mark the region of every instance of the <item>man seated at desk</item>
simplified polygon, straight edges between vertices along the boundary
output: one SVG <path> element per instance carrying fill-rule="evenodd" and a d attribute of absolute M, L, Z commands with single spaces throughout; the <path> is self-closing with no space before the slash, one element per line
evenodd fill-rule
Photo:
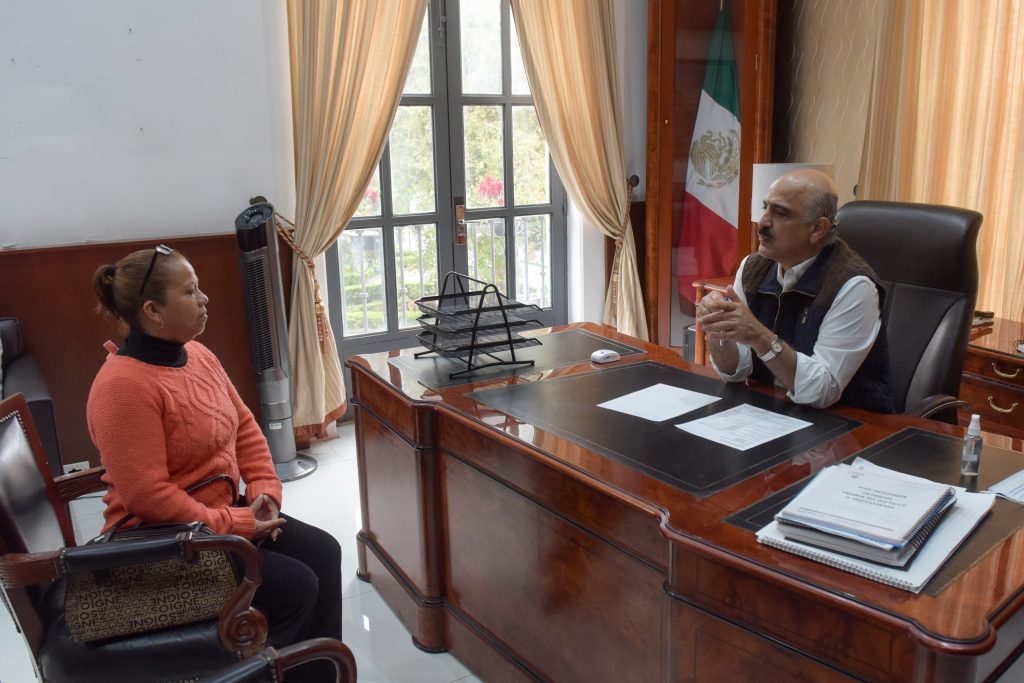
<path fill-rule="evenodd" d="M 834 182 L 820 171 L 804 169 L 782 175 L 771 185 L 758 226 L 759 249 L 741 262 L 734 282 L 725 293 L 713 291 L 700 300 L 696 313 L 705 333 L 713 366 L 725 381 L 741 381 L 749 377 L 783 386 L 792 402 L 823 408 L 836 403 L 883 413 L 894 412 L 889 382 L 889 366 L 885 331 L 880 319 L 881 302 L 884 292 L 872 268 L 837 236 L 836 216 L 838 200 Z"/>

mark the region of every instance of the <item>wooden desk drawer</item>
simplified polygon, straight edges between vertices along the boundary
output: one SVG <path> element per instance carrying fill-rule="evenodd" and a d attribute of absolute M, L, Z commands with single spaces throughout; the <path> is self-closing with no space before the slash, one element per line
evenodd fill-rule
<path fill-rule="evenodd" d="M 982 415 L 982 428 L 987 430 L 986 423 L 995 423 L 1024 431 L 1024 390 L 1005 383 L 991 381 L 985 378 L 964 373 L 960 389 L 960 398 L 971 404 L 971 411 Z"/>
<path fill-rule="evenodd" d="M 975 354 L 969 352 L 964 362 L 964 374 L 976 375 L 986 379 L 1018 386 L 1024 390 L 1024 358 L 1019 360 L 1013 359 L 994 358 Z"/>

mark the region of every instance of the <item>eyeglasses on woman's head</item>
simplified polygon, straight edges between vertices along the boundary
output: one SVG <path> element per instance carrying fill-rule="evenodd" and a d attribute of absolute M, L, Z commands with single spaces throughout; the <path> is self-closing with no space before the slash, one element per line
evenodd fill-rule
<path fill-rule="evenodd" d="M 162 255 L 167 256 L 171 255 L 174 250 L 161 243 L 154 248 L 154 252 L 145 275 L 142 281 L 139 292 L 140 296 L 143 296 L 144 292 L 154 268 L 158 256 Z"/>

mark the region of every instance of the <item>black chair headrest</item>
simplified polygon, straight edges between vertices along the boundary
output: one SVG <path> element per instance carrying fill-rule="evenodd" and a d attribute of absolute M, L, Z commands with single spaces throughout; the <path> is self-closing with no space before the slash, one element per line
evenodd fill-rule
<path fill-rule="evenodd" d="M 896 202 L 870 201 L 854 201 L 844 205 L 838 213 L 838 235 L 871 265 L 882 281 L 905 283 L 923 287 L 962 292 L 972 295 L 977 292 L 979 278 L 975 243 L 983 216 L 975 211 L 949 206 Z"/>

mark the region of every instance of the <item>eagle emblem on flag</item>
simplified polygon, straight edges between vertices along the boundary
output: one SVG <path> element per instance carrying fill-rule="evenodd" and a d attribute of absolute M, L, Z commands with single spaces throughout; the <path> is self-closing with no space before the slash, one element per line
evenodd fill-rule
<path fill-rule="evenodd" d="M 727 185 L 737 178 L 739 171 L 739 136 L 737 130 L 729 130 L 724 132 L 709 130 L 691 143 L 690 161 L 699 176 L 698 183 L 713 190 Z"/>

